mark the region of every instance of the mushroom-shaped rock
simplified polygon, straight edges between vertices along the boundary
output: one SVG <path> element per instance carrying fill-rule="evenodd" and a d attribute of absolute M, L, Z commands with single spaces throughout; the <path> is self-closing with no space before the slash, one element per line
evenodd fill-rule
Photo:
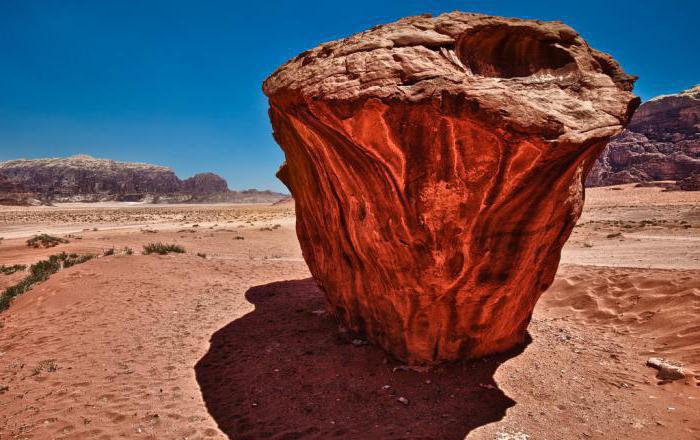
<path fill-rule="evenodd" d="M 482 356 L 512 348 L 522 343 L 538 296 L 552 283 L 564 244 L 581 213 L 584 195 L 582 182 L 609 138 L 623 129 L 639 101 L 631 92 L 635 78 L 626 74 L 610 56 L 590 48 L 574 30 L 562 23 L 512 19 L 457 12 L 442 15 L 410 17 L 314 48 L 287 62 L 263 83 L 275 136 L 287 159 L 278 175 L 295 196 L 298 234 L 305 260 L 326 296 L 329 310 L 345 325 L 409 364 L 432 364 L 447 360 Z"/>

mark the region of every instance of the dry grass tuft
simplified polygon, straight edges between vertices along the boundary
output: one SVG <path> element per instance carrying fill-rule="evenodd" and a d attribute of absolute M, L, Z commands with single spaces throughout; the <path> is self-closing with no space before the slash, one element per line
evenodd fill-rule
<path fill-rule="evenodd" d="M 184 247 L 174 244 L 165 244 L 160 242 L 158 243 L 151 243 L 144 246 L 144 255 L 155 254 L 164 255 L 170 253 L 185 253 Z"/>

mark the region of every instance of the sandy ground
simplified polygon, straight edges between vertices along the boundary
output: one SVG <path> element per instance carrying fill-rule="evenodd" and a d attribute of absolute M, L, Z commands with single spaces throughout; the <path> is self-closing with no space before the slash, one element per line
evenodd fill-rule
<path fill-rule="evenodd" d="M 626 186 L 588 190 L 585 212 L 564 252 L 556 281 L 539 302 L 529 330 L 533 341 L 520 351 L 477 361 L 444 365 L 427 372 L 407 370 L 373 346 L 356 346 L 323 311 L 323 298 L 309 276 L 294 235 L 292 206 L 194 205 L 190 206 L 77 204 L 34 208 L 0 207 L 0 264 L 30 264 L 59 251 L 102 254 L 105 249 L 131 247 L 136 255 L 105 256 L 61 271 L 18 298 L 0 317 L 0 439 L 109 438 L 192 439 L 200 438 L 273 439 L 586 439 L 700 439 L 700 387 L 695 377 L 663 385 L 644 361 L 654 355 L 680 362 L 689 370 L 700 371 L 700 194 Z M 24 241 L 40 231 L 69 237 L 70 243 L 47 249 L 29 249 Z M 159 241 L 184 245 L 186 254 L 139 255 L 143 244 Z M 26 274 L 0 275 L 0 289 L 16 283 Z"/>

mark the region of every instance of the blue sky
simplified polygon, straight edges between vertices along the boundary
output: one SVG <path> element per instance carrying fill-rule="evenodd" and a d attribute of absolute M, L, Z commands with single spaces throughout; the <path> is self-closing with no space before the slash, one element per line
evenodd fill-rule
<path fill-rule="evenodd" d="M 202 171 L 213 171 L 225 177 L 234 190 L 253 187 L 278 190 L 285 188 L 273 175 L 284 157 L 271 136 L 266 100 L 261 91 L 261 82 L 281 63 L 307 48 L 409 15 L 459 10 L 547 20 L 561 20 L 575 28 L 594 47 L 612 53 L 629 73 L 640 75 L 635 91 L 643 98 L 680 91 L 700 82 L 699 37 L 697 22 L 700 12 L 699 1 L 596 1 L 409 1 L 250 1 L 70 1 L 0 0 L 0 160 L 63 156 L 81 153 L 120 160 L 148 162 L 171 166 L 183 178 Z"/>

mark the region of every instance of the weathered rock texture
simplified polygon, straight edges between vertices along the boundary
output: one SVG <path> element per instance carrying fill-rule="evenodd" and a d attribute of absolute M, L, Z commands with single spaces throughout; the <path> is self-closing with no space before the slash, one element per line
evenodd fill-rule
<path fill-rule="evenodd" d="M 410 363 L 432 363 L 464 357 L 476 357 L 513 348 L 523 342 L 535 302 L 552 281 L 560 258 L 560 250 L 580 214 L 583 202 L 583 179 L 608 140 L 623 128 L 638 102 L 631 92 L 634 78 L 625 74 L 610 56 L 590 48 L 570 27 L 560 24 L 452 12 L 436 17 L 411 17 L 306 51 L 282 66 L 264 82 L 275 138 L 286 154 L 286 164 L 278 173 L 296 200 L 298 237 L 310 270 L 327 295 L 329 308 L 345 325 Z"/>
<path fill-rule="evenodd" d="M 211 203 L 225 202 L 258 203 L 272 203 L 285 197 L 285 195 L 266 191 L 249 190 L 243 191 L 230 191 L 225 179 L 213 173 L 202 173 L 181 181 L 170 168 L 151 164 L 123 162 L 105 159 L 98 159 L 83 154 L 66 158 L 35 159 L 31 160 L 22 159 L 0 162 L 0 204 L 9 204 L 18 199 L 26 200 L 24 193 L 29 192 L 46 202 L 82 201 L 87 202 L 115 200 L 120 201 L 144 201 L 160 203 L 196 202 Z"/>
<path fill-rule="evenodd" d="M 133 197 L 139 197 L 144 194 L 173 193 L 179 190 L 181 183 L 177 176 L 167 167 L 138 163 L 129 163 L 103 159 L 98 159 L 85 155 L 79 155 L 66 158 L 59 158 L 28 160 L 20 159 L 0 163 L 0 172 L 13 182 L 51 199 L 59 201 L 89 199 L 97 196 L 108 195 L 126 199 Z"/>
<path fill-rule="evenodd" d="M 679 181 L 678 188 L 686 190 L 697 190 L 699 185 L 692 183 L 700 180 L 700 85 L 678 94 L 660 96 L 642 104 L 634 115 L 627 128 L 622 134 L 612 139 L 601 155 L 586 181 L 586 186 L 601 186 L 628 183 L 667 180 Z"/>
<path fill-rule="evenodd" d="M 21 185 L 15 183 L 0 173 L 0 205 L 14 205 L 18 206 L 33 205 L 40 203 L 36 194 L 29 191 Z"/>

